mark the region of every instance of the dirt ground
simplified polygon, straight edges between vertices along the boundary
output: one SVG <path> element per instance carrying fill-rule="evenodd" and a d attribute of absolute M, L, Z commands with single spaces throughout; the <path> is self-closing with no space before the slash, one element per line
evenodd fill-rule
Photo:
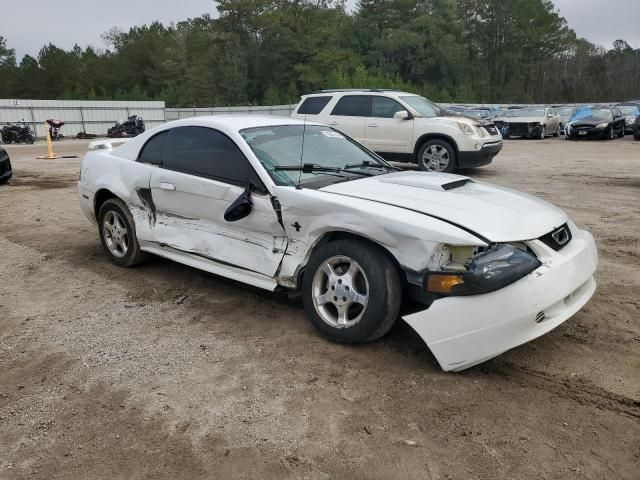
<path fill-rule="evenodd" d="M 576 223 L 594 233 L 601 255 L 596 296 L 581 312 L 550 334 L 461 374 L 443 373 L 422 341 L 402 321 L 382 340 L 358 347 L 333 344 L 319 337 L 305 318 L 300 301 L 261 291 L 155 257 L 135 270 L 115 267 L 103 255 L 96 228 L 80 213 L 75 187 L 81 159 L 34 160 L 44 146 L 8 146 L 14 167 L 14 179 L 0 190 L 0 479 L 186 479 L 209 478 L 342 479 L 640 479 L 640 143 L 627 138 L 610 142 L 570 142 L 551 138 L 543 141 L 509 140 L 493 165 L 467 173 L 476 179 L 530 192 L 564 208 Z M 55 146 L 59 153 L 84 153 L 87 142 L 67 140 Z"/>

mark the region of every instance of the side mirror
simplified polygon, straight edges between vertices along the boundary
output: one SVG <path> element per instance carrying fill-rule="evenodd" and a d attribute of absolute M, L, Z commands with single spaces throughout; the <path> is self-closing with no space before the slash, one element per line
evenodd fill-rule
<path fill-rule="evenodd" d="M 402 110 L 395 113 L 393 118 L 397 120 L 408 120 L 412 118 L 408 111 L 404 110 Z"/>
<path fill-rule="evenodd" d="M 249 183 L 244 191 L 228 208 L 225 212 L 224 217 L 225 221 L 230 222 L 234 222 L 246 217 L 251 213 L 253 204 L 252 205 L 251 195 L 255 187 L 253 184 Z"/>

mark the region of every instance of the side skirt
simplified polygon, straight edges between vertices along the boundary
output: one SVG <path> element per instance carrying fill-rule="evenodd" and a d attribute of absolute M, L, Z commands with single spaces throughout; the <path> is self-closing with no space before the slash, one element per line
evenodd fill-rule
<path fill-rule="evenodd" d="M 270 291 L 274 291 L 278 286 L 277 281 L 273 278 L 262 275 L 261 274 L 215 261 L 204 257 L 175 249 L 174 248 L 147 241 L 141 241 L 140 246 L 141 250 L 147 252 L 211 273 L 260 288 Z"/>

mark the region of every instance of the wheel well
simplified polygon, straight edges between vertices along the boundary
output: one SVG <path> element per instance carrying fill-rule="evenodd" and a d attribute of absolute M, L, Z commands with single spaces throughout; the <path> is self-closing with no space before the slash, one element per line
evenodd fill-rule
<path fill-rule="evenodd" d="M 395 257 L 385 247 L 366 237 L 349 232 L 339 231 L 334 231 L 324 234 L 312 249 L 304 266 L 298 271 L 297 283 L 299 289 L 302 285 L 302 281 L 304 276 L 306 264 L 317 249 L 329 243 L 339 240 L 343 240 L 350 239 L 360 241 L 368 244 L 382 251 L 393 263 L 397 271 L 404 286 L 407 282 L 406 272 L 402 268 Z"/>
<path fill-rule="evenodd" d="M 419 138 L 416 144 L 414 151 L 414 158 L 417 162 L 418 158 L 418 153 L 421 147 L 427 142 L 431 140 L 437 139 L 442 140 L 448 143 L 454 150 L 456 157 L 456 163 L 457 165 L 458 153 L 459 153 L 458 146 L 454 139 L 448 136 L 443 134 L 434 133 L 430 133 L 424 135 Z"/>
<path fill-rule="evenodd" d="M 95 194 L 94 199 L 94 213 L 97 220 L 100 209 L 104 202 L 112 198 L 117 198 L 117 196 L 110 191 L 106 189 L 101 189 Z"/>

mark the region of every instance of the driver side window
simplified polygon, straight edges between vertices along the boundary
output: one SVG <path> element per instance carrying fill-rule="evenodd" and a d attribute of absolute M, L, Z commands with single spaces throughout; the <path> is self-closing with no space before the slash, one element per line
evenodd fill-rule
<path fill-rule="evenodd" d="M 371 117 L 382 118 L 393 118 L 395 114 L 400 111 L 405 111 L 407 110 L 394 100 L 386 97 L 374 96 L 372 98 L 372 106 Z"/>
<path fill-rule="evenodd" d="M 235 143 L 229 137 L 214 129 L 203 127 L 178 127 L 171 130 L 167 140 L 163 168 L 171 170 L 240 186 L 246 186 L 250 180 L 257 186 L 262 185 L 251 165 Z"/>

